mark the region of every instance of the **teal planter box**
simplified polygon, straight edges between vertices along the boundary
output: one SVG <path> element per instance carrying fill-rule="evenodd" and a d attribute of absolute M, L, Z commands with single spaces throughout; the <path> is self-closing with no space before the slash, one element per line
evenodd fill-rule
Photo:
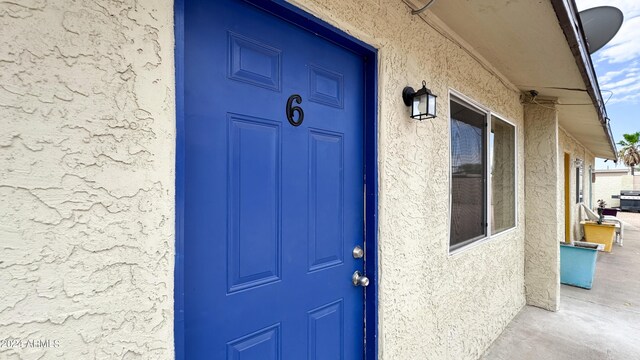
<path fill-rule="evenodd" d="M 560 256 L 561 278 L 561 283 L 587 289 L 591 289 L 595 272 L 597 256 L 598 250 L 589 248 L 577 247 L 569 245 L 560 244 Z"/>

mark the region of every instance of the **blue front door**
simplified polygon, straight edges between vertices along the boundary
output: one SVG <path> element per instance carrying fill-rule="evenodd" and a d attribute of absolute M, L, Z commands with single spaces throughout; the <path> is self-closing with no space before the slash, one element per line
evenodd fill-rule
<path fill-rule="evenodd" d="M 185 358 L 189 360 L 206 359 L 253 360 L 288 359 L 362 359 L 364 351 L 364 290 L 352 284 L 354 271 L 364 272 L 364 259 L 353 255 L 355 246 L 364 248 L 363 129 L 364 64 L 361 57 L 329 41 L 242 1 L 220 0 L 216 1 L 185 1 L 185 212 L 184 216 L 185 308 Z"/>

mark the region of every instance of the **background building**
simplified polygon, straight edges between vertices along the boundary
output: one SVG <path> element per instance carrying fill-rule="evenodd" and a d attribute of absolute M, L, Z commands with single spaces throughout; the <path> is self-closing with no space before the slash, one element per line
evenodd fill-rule
<path fill-rule="evenodd" d="M 630 169 L 625 168 L 623 169 L 609 169 L 605 170 L 601 169 L 594 170 L 594 184 L 593 182 L 594 196 L 597 199 L 604 199 L 608 207 L 620 208 L 620 192 L 626 190 L 640 190 L 640 177 L 632 175 Z"/>

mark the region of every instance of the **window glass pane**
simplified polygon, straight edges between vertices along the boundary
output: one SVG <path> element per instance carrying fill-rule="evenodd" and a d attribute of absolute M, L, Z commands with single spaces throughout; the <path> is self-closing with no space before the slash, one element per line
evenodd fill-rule
<path fill-rule="evenodd" d="M 583 175 L 582 166 L 577 166 L 576 169 L 576 203 L 582 203 L 583 201 Z"/>
<path fill-rule="evenodd" d="M 511 228 L 515 226 L 515 195 L 515 127 L 492 115 L 491 120 L 490 153 L 491 173 L 491 223 L 491 233 L 494 234 Z"/>
<path fill-rule="evenodd" d="M 451 101 L 451 162 L 452 166 L 451 213 L 451 231 L 450 246 L 454 248 L 486 236 L 486 218 L 485 214 L 486 204 L 486 196 L 485 181 L 486 171 L 484 155 L 486 146 L 485 131 L 486 115 L 463 105 L 455 101 Z"/>

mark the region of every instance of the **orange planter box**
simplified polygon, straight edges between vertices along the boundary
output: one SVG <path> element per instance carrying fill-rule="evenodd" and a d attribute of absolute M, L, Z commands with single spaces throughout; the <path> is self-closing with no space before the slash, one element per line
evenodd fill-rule
<path fill-rule="evenodd" d="M 584 227 L 586 241 L 605 245 L 604 251 L 611 252 L 614 239 L 615 235 L 615 225 L 606 223 L 601 224 L 597 224 L 597 222 L 588 221 L 583 223 Z"/>

